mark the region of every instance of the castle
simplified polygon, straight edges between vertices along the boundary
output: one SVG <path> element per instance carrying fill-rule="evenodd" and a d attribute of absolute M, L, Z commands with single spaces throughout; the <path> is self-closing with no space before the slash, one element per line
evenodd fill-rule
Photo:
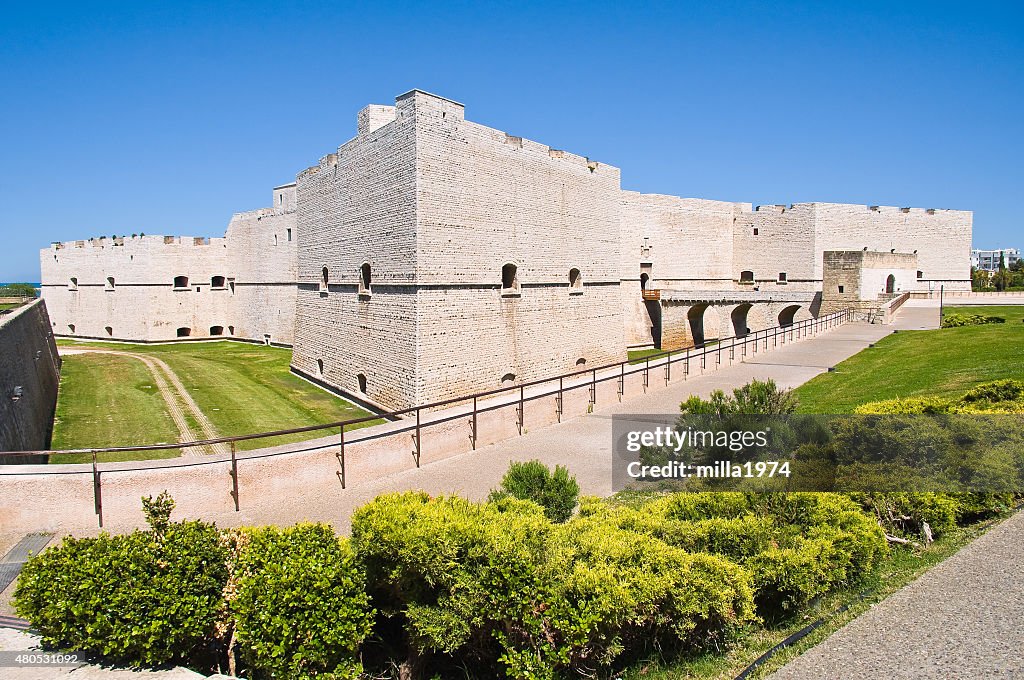
<path fill-rule="evenodd" d="M 41 251 L 42 288 L 56 335 L 141 341 L 226 337 L 293 347 L 293 371 L 384 409 L 402 408 L 620 360 L 631 347 L 680 347 L 811 317 L 849 303 L 918 290 L 970 290 L 971 212 L 820 203 L 765 206 L 622 191 L 618 168 L 467 121 L 462 104 L 415 89 L 398 97 L 394 106 L 369 105 L 357 114 L 358 135 L 274 191 L 272 207 L 234 215 L 222 239 L 140 236 L 59 243 Z"/>

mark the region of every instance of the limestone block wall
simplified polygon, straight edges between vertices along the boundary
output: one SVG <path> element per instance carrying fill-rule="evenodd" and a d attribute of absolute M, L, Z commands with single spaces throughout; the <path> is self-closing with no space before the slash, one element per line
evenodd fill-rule
<path fill-rule="evenodd" d="M 44 450 L 49 448 L 51 433 L 57 398 L 61 361 L 54 341 L 45 301 L 39 300 L 0 316 L 0 451 Z"/>
<path fill-rule="evenodd" d="M 398 101 L 399 113 L 411 106 L 416 126 L 417 198 L 417 254 L 419 390 L 422 400 L 429 401 L 500 387 L 503 375 L 526 381 L 572 370 L 579 366 L 615 362 L 624 358 L 623 323 L 618 289 L 621 251 L 619 169 L 465 120 L 461 105 L 421 92 Z M 516 290 L 501 290 L 504 266 L 514 265 Z"/>
<path fill-rule="evenodd" d="M 792 206 L 772 205 L 759 206 L 752 210 L 749 204 L 738 204 L 736 211 L 733 232 L 734 245 L 732 267 L 732 277 L 735 283 L 748 290 L 755 287 L 767 293 L 774 289 L 795 290 L 816 290 L 820 285 L 820 276 L 815 269 L 815 215 L 812 204 L 797 204 Z M 752 282 L 740 284 L 743 271 L 753 272 Z"/>
<path fill-rule="evenodd" d="M 820 270 L 823 252 L 827 250 L 861 250 L 866 247 L 869 251 L 913 253 L 918 254 L 917 269 L 923 273 L 915 283 L 915 290 L 938 289 L 941 284 L 950 290 L 970 290 L 970 256 L 973 215 L 970 211 L 816 203 L 816 250 L 815 265 Z"/>
<path fill-rule="evenodd" d="M 623 191 L 621 203 L 620 294 L 624 317 L 626 344 L 630 346 L 653 346 L 651 312 L 640 294 L 642 274 L 648 276 L 647 287 L 652 289 L 723 290 L 732 287 L 733 229 L 735 204 L 726 202 Z"/>
<path fill-rule="evenodd" d="M 227 283 L 233 295 L 231 316 L 234 336 L 289 345 L 293 344 L 298 275 L 297 258 L 298 234 L 297 229 L 295 184 L 274 188 L 274 207 L 234 215 L 226 231 L 229 278 Z"/>
<path fill-rule="evenodd" d="M 418 402 L 415 376 L 417 367 L 416 262 L 416 141 L 414 116 L 407 108 L 387 124 L 362 126 L 358 135 L 297 177 L 298 284 L 292 368 L 388 409 Z M 360 295 L 361 268 L 365 263 L 370 269 L 369 295 Z M 359 375 L 365 377 L 365 393 L 361 388 Z M 324 268 L 327 272 L 326 286 L 323 280 Z"/>
<path fill-rule="evenodd" d="M 914 254 L 857 250 L 853 251 L 826 251 L 823 255 L 823 272 L 822 313 L 829 313 L 848 308 L 871 312 L 878 308 L 880 296 L 886 293 L 888 276 L 893 276 L 893 294 L 915 290 L 918 284 L 916 273 L 918 269 L 918 256 Z"/>
<path fill-rule="evenodd" d="M 144 235 L 55 243 L 40 253 L 42 293 L 50 308 L 53 333 L 62 336 L 141 341 L 179 340 L 184 328 L 190 338 L 230 336 L 264 341 L 268 334 L 273 342 L 291 344 L 294 324 L 296 251 L 294 188 L 287 185 L 274 189 L 276 207 L 234 215 L 224 238 L 209 238 Z"/>

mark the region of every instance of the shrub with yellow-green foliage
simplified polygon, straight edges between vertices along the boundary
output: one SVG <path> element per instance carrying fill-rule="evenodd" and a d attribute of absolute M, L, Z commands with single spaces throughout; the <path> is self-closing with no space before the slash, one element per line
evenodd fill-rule
<path fill-rule="evenodd" d="M 372 629 L 373 613 L 365 588 L 365 580 L 347 540 L 337 537 L 330 526 L 319 524 L 302 524 L 286 529 L 271 527 L 241 530 L 233 534 L 236 551 L 233 580 L 234 597 L 229 602 L 242 660 L 259 675 L 277 678 L 331 677 L 336 679 L 359 677 L 362 669 L 359 659 L 360 645 Z"/>
<path fill-rule="evenodd" d="M 942 323 L 942 328 L 952 328 L 978 325 L 997 324 L 1001 324 L 1006 322 L 1006 318 L 993 315 L 972 314 L 958 313 L 948 313 L 943 316 Z"/>
<path fill-rule="evenodd" d="M 960 397 L 951 399 L 945 399 L 937 397 L 911 397 L 903 399 L 897 398 L 866 403 L 859 406 L 853 411 L 857 414 L 897 414 L 910 415 L 914 414 L 987 413 L 991 414 L 1012 413 L 1024 413 L 1024 381 L 1007 379 L 984 383 L 973 388 Z"/>
<path fill-rule="evenodd" d="M 552 523 L 537 504 L 505 498 L 496 503 L 476 504 L 454 497 L 431 498 L 422 492 L 380 496 L 353 516 L 353 543 L 367 570 L 371 595 L 383 614 L 401 622 L 406 638 L 405 665 L 413 673 L 434 654 L 456 655 L 514 678 L 548 678 L 611 665 L 621 654 L 654 644 L 677 648 L 697 648 L 727 638 L 733 630 L 754 619 L 748 572 L 727 559 L 705 554 L 692 554 L 652 537 L 617 527 L 610 515 L 589 511 L 563 524 Z"/>

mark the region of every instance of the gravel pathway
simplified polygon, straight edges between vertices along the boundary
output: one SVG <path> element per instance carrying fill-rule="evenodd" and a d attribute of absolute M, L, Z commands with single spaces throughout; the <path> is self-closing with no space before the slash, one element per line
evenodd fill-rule
<path fill-rule="evenodd" d="M 870 678 L 925 679 L 1024 678 L 1024 549 L 1024 513 L 1017 513 L 871 609 L 769 677 L 775 680 L 866 679 Z"/>

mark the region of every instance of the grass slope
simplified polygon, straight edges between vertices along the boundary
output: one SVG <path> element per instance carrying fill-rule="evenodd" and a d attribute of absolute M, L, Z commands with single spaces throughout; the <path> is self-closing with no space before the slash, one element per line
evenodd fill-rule
<path fill-rule="evenodd" d="M 150 372 L 142 362 L 128 357 L 95 354 L 67 356 L 62 366 L 58 401 L 54 426 L 52 448 L 57 449 L 142 445 L 177 442 L 178 431 L 167 410 L 165 402 L 157 390 Z M 51 462 L 84 462 L 92 458 L 88 455 L 51 456 Z M 102 461 L 135 459 L 137 454 L 105 454 Z M 178 449 L 161 452 L 149 452 L 146 457 L 153 458 L 178 456 Z"/>
<path fill-rule="evenodd" d="M 899 397 L 920 396 L 956 396 L 981 383 L 1005 378 L 1024 379 L 1024 306 L 970 306 L 966 307 L 946 307 L 945 312 L 1002 316 L 1008 321 L 1004 324 L 920 331 L 903 331 L 889 336 L 837 365 L 834 372 L 818 376 L 795 390 L 802 413 L 846 413 L 862 403 Z"/>
<path fill-rule="evenodd" d="M 84 343 L 63 341 L 59 343 L 77 347 L 89 346 L 148 355 L 165 361 L 178 376 L 193 399 L 223 437 L 312 425 L 365 416 L 368 412 L 309 383 L 289 372 L 291 353 L 289 349 L 232 342 L 190 343 L 167 345 L 143 345 L 120 343 Z M 312 434 L 239 442 L 239 449 L 244 450 L 321 436 Z M 81 399 L 80 393 L 74 390 L 62 391 L 61 401 Z M 86 355 L 70 355 L 65 360 L 71 364 Z M 77 441 L 72 432 L 61 441 Z M 84 390 L 85 399 L 91 398 L 90 390 Z M 71 424 L 63 422 L 61 430 Z M 132 359 L 143 369 L 142 363 Z"/>

